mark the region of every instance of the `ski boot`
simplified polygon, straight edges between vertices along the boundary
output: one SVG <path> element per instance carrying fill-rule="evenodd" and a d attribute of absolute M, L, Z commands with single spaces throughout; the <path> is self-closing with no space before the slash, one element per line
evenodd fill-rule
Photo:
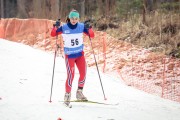
<path fill-rule="evenodd" d="M 71 107 L 70 102 L 71 97 L 71 93 L 65 93 L 64 100 L 64 105 L 68 107 Z"/>
<path fill-rule="evenodd" d="M 83 90 L 82 89 L 78 89 L 76 93 L 76 96 L 77 100 L 82 101 L 88 101 L 86 97 L 84 96 L 82 92 Z"/>

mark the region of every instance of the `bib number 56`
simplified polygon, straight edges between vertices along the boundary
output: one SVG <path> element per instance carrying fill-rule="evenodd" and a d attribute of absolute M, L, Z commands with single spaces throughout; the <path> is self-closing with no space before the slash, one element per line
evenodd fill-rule
<path fill-rule="evenodd" d="M 71 39 L 71 46 L 74 46 L 79 44 L 79 43 L 78 39 Z"/>

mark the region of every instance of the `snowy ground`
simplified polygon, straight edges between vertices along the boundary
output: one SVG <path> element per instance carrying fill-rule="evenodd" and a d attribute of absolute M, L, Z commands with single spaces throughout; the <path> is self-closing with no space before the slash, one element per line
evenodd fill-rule
<path fill-rule="evenodd" d="M 102 91 L 96 69 L 88 68 L 86 83 L 84 90 L 84 93 L 88 99 L 101 102 L 112 103 L 119 103 L 117 106 L 82 103 L 72 103 L 73 107 L 71 108 L 67 108 L 59 101 L 63 100 L 64 94 L 64 86 L 66 77 L 66 73 L 64 61 L 61 57 L 57 57 L 56 61 L 56 65 L 53 90 L 52 103 L 49 103 L 50 90 L 52 73 L 53 60 L 54 54 L 35 49 L 25 45 L 4 40 L 0 39 L 0 119 L 3 120 L 56 120 L 60 117 L 64 120 L 179 120 L 180 116 L 180 104 L 175 102 L 159 98 L 159 97 L 148 94 L 130 87 L 126 86 L 118 79 L 110 75 L 106 75 L 101 73 L 102 81 L 107 99 L 105 102 Z M 72 95 L 72 99 L 75 99 L 75 94 L 77 87 L 78 72 L 75 76 L 73 84 Z"/>

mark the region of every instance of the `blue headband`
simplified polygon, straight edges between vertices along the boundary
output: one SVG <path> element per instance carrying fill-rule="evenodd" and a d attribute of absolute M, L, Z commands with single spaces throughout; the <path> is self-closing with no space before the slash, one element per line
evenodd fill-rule
<path fill-rule="evenodd" d="M 79 18 L 79 13 L 74 11 L 73 11 L 69 13 L 69 18 Z"/>

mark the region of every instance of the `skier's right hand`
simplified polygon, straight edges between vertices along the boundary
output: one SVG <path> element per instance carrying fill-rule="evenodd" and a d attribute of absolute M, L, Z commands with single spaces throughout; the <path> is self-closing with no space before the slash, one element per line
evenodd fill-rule
<path fill-rule="evenodd" d="M 59 18 L 56 22 L 56 23 L 53 24 L 53 27 L 55 27 L 59 28 L 61 24 L 60 20 Z"/>

